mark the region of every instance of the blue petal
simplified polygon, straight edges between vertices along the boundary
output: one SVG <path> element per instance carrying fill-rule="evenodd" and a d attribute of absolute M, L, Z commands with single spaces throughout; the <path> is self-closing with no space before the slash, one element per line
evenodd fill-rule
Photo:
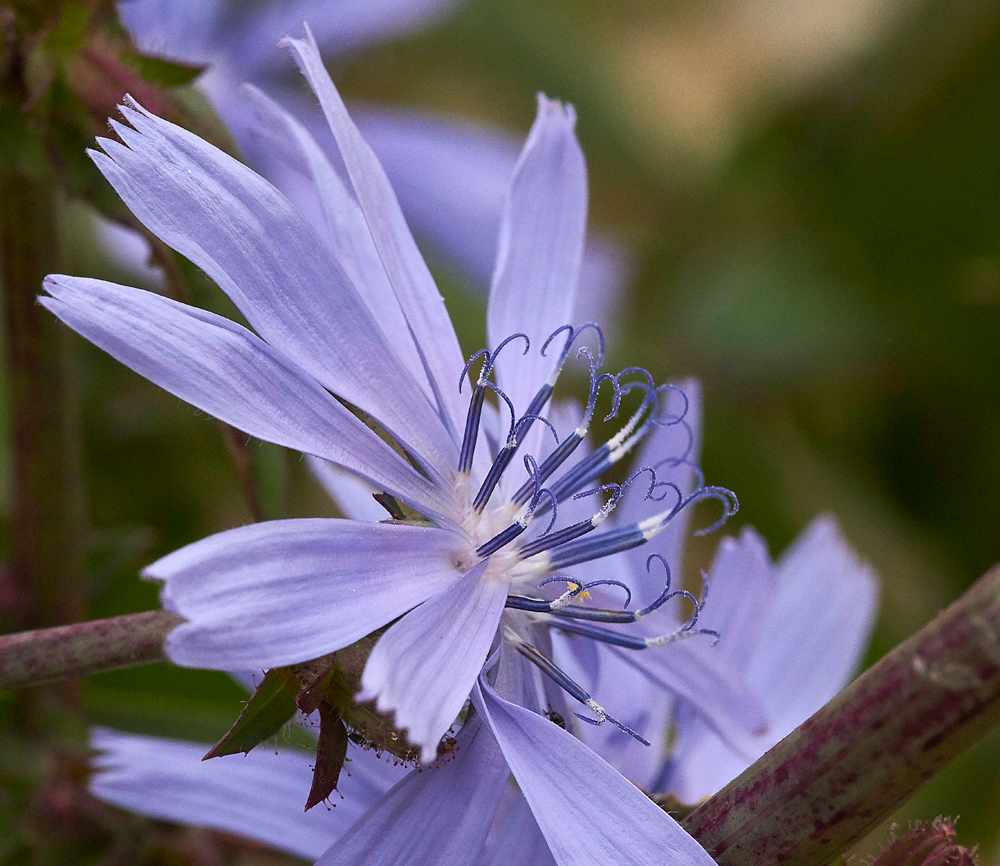
<path fill-rule="evenodd" d="M 362 677 L 362 692 L 356 697 L 360 701 L 376 699 L 379 711 L 395 713 L 396 727 L 408 730 L 410 741 L 422 748 L 422 762 L 433 761 L 439 741 L 456 719 L 485 661 L 503 611 L 508 589 L 508 584 L 483 577 L 490 564 L 486 559 L 398 621 L 380 638 L 369 658 Z"/>
<path fill-rule="evenodd" d="M 377 159 L 352 122 L 326 70 L 311 34 L 306 26 L 305 40 L 285 38 L 281 43 L 291 50 L 293 57 L 317 96 L 337 143 L 355 194 L 384 267 L 423 359 L 425 372 L 435 392 L 442 416 L 457 441 L 465 419 L 465 407 L 457 390 L 458 378 L 464 365 L 464 359 L 441 296 L 411 235 L 389 182 Z"/>
<path fill-rule="evenodd" d="M 736 772 L 722 779 L 719 788 L 773 743 L 763 729 L 759 736 L 738 735 L 732 709 L 706 718 L 703 704 L 694 712 L 691 703 L 677 708 L 677 721 L 665 687 L 616 653 L 601 652 L 599 683 L 595 692 L 606 708 L 654 744 L 666 743 L 667 727 L 674 722 L 678 729 L 672 755 L 666 755 L 659 746 L 649 749 L 625 737 L 586 731 L 584 739 L 630 779 L 652 790 L 657 780 L 689 802 L 697 802 L 713 789 L 708 786 L 710 779 L 719 779 L 735 762 Z M 702 665 L 710 671 L 728 667 L 732 677 L 746 688 L 746 662 L 756 647 L 763 620 L 772 601 L 776 579 L 763 542 L 752 529 L 745 529 L 739 540 L 723 538 L 710 571 L 708 600 L 698 625 L 717 630 L 722 636 L 718 644 L 700 637 L 687 642 L 684 651 L 702 660 Z M 743 757 L 739 757 L 720 741 L 714 731 L 727 724 L 732 726 L 729 737 L 737 737 Z M 688 661 L 672 654 L 676 646 L 646 652 L 661 655 L 663 665 L 687 665 Z M 709 760 L 703 752 L 703 739 L 718 743 Z M 758 704 L 769 728 L 772 722 L 763 695 Z M 663 764 L 670 758 L 670 777 L 662 779 Z M 721 697 L 710 687 L 712 699 Z"/>
<path fill-rule="evenodd" d="M 574 133 L 575 114 L 572 108 L 539 96 L 537 116 L 515 170 L 502 222 L 497 259 L 488 306 L 487 327 L 489 342 L 493 348 L 512 333 L 525 333 L 531 341 L 531 349 L 525 357 L 515 352 L 501 354 L 497 364 L 498 379 L 519 412 L 523 412 L 537 391 L 549 377 L 561 343 L 550 347 L 546 357 L 540 353 L 545 340 L 560 326 L 579 323 L 574 320 L 574 308 L 586 227 L 587 185 L 584 158 Z"/>
<path fill-rule="evenodd" d="M 872 629 L 878 601 L 878 582 L 870 566 L 861 561 L 842 535 L 834 517 L 827 515 L 816 518 L 778 561 L 778 594 L 763 624 L 758 647 L 749 664 L 749 677 L 765 697 L 773 715 L 774 735 L 781 738 L 832 698 L 849 680 L 861 659 Z"/>
<path fill-rule="evenodd" d="M 100 754 L 95 758 L 89 788 L 97 798 L 128 810 L 158 819 L 214 828 L 246 837 L 301 857 L 316 858 L 390 788 L 402 773 L 401 769 L 376 758 L 373 753 L 354 751 L 342 775 L 332 809 L 319 807 L 305 813 L 302 807 L 310 787 L 314 755 L 288 749 L 263 749 L 202 762 L 208 746 L 123 733 L 106 729 L 92 729 L 90 743 Z"/>
<path fill-rule="evenodd" d="M 358 474 L 428 514 L 454 511 L 449 494 L 426 480 L 301 369 L 245 329 L 224 318 L 153 294 L 97 280 L 56 275 L 47 278 L 44 285 L 51 297 L 41 297 L 40 302 L 71 327 L 135 371 L 189 403 L 254 436 L 328 459 Z"/>
<path fill-rule="evenodd" d="M 597 643 L 558 636 L 559 662 L 567 672 L 583 685 L 607 711 L 652 744 L 647 747 L 610 724 L 599 726 L 579 724 L 576 732 L 582 740 L 629 780 L 647 790 L 651 790 L 653 781 L 659 777 L 665 758 L 662 745 L 673 740 L 670 729 L 674 722 L 674 708 L 678 703 L 672 693 L 602 645 L 595 646 L 598 663 L 581 653 L 577 646 Z"/>
<path fill-rule="evenodd" d="M 487 729 L 475 718 L 458 733 L 454 755 L 436 765 L 415 770 L 400 782 L 318 861 L 316 866 L 470 866 L 476 864 L 509 774 L 506 763 Z"/>
<path fill-rule="evenodd" d="M 509 866 L 513 864 L 531 866 L 555 866 L 555 861 L 523 794 L 513 786 L 509 785 L 504 789 L 490 832 L 480 856 L 476 862 L 478 866 Z"/>
<path fill-rule="evenodd" d="M 105 153 L 91 153 L 95 163 L 139 220 L 165 242 L 204 270 L 231 298 L 262 337 L 325 386 L 375 418 L 430 468 L 447 475 L 457 463 L 457 447 L 412 376 L 402 367 L 392 347 L 338 261 L 330 254 L 312 227 L 275 188 L 245 166 L 192 134 L 134 106 L 122 109 L 132 128 L 111 122 L 124 144 L 101 139 Z"/>
<path fill-rule="evenodd" d="M 472 697 L 477 710 L 492 731 L 554 857 L 559 866 L 591 866 L 596 863 L 612 863 L 627 866 L 711 866 L 713 860 L 680 826 L 640 791 L 569 733 L 541 716 L 502 699 L 481 677 Z"/>
<path fill-rule="evenodd" d="M 749 756 L 756 752 L 761 737 L 769 728 L 769 717 L 756 691 L 749 685 L 745 673 L 721 654 L 711 655 L 698 653 L 691 645 L 695 639 L 667 646 L 664 650 L 630 651 L 609 645 L 605 650 L 640 671 L 656 686 L 664 689 L 693 706 L 718 735 L 737 751 Z"/>
<path fill-rule="evenodd" d="M 206 42 L 218 33 L 218 26 L 227 4 L 222 0 L 135 0 L 117 4 L 119 16 L 144 52 L 159 54 L 180 60 L 195 63 L 204 62 L 209 59 L 210 53 L 205 47 Z"/>
<path fill-rule="evenodd" d="M 421 365 L 420 357 L 397 299 L 389 282 L 359 205 L 306 128 L 272 100 L 255 88 L 249 86 L 244 89 L 256 112 L 257 124 L 254 131 L 262 140 L 262 150 L 269 159 L 281 159 L 283 163 L 311 181 L 311 188 L 323 217 L 325 236 L 335 256 L 341 263 L 374 317 L 378 321 L 402 362 L 429 396 L 433 394 Z M 299 204 L 300 195 L 291 199 Z"/>
<path fill-rule="evenodd" d="M 263 669 L 305 661 L 342 648 L 398 617 L 454 581 L 457 573 L 452 562 L 458 537 L 449 531 L 434 528 L 328 519 L 297 519 L 254 524 L 214 535 L 172 553 L 144 569 L 144 577 L 164 581 L 162 604 L 189 620 L 172 631 L 166 644 L 169 657 L 178 664 L 226 670 Z"/>
<path fill-rule="evenodd" d="M 746 669 L 748 680 L 762 697 L 769 719 L 769 729 L 751 752 L 739 757 L 707 729 L 702 720 L 687 713 L 678 717 L 677 755 L 664 784 L 691 803 L 718 790 L 827 702 L 845 685 L 858 662 L 869 637 L 877 604 L 878 587 L 873 571 L 849 548 L 832 516 L 818 517 L 781 557 L 776 576 L 769 565 L 769 587 L 762 591 L 760 579 L 753 579 L 762 542 L 755 540 L 758 553 L 752 551 L 753 532 L 747 530 L 730 553 L 744 555 L 726 564 L 726 551 L 720 552 L 718 566 L 722 607 L 736 605 L 744 577 L 748 578 L 754 623 L 741 611 L 729 615 L 733 645 L 725 648 L 726 654 Z"/>
<path fill-rule="evenodd" d="M 300 26 L 303 20 L 307 20 L 326 56 L 356 51 L 375 43 L 399 38 L 432 25 L 435 20 L 460 0 L 339 0 L 325 3 L 314 0 L 286 0 L 286 2 L 265 4 L 243 18 L 249 20 L 245 29 L 249 31 L 238 44 L 240 48 L 262 54 L 265 45 L 273 55 L 273 46 L 280 37 Z"/>
<path fill-rule="evenodd" d="M 523 141 L 499 129 L 432 114 L 353 106 L 351 114 L 386 171 L 408 222 L 416 233 L 452 259 L 486 294 L 496 261 L 498 237 L 508 189 Z M 576 300 L 576 321 L 601 323 L 606 337 L 616 308 L 623 303 L 629 267 L 624 250 L 609 238 L 592 233 L 585 248 Z"/>
<path fill-rule="evenodd" d="M 377 492 L 371 485 L 325 461 L 309 456 L 306 460 L 310 470 L 332 499 L 343 516 L 350 519 L 374 522 L 386 519 L 388 512 L 372 498 Z"/>

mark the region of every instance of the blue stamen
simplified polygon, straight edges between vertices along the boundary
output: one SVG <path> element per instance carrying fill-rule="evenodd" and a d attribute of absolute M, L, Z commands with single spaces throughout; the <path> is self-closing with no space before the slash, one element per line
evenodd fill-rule
<path fill-rule="evenodd" d="M 658 609 L 669 600 L 680 596 L 690 600 L 696 612 L 701 610 L 707 597 L 707 578 L 703 575 L 706 589 L 700 602 L 687 590 L 671 591 L 671 573 L 668 565 L 662 555 L 653 553 L 647 559 L 647 572 L 654 559 L 662 564 L 666 573 L 666 585 L 660 596 L 649 605 L 637 611 L 618 611 L 598 608 L 578 607 L 567 607 L 570 600 L 581 592 L 597 585 L 615 585 L 624 588 L 629 595 L 623 607 L 628 607 L 632 594 L 624 584 L 613 580 L 601 580 L 581 585 L 572 578 L 558 576 L 542 581 L 539 586 L 555 581 L 569 582 L 577 587 L 552 602 L 516 596 L 508 596 L 509 607 L 539 613 L 549 613 L 559 617 L 617 624 L 628 624 L 637 622 Z"/>
<path fill-rule="evenodd" d="M 604 712 L 600 714 L 598 719 L 591 719 L 580 714 L 574 711 L 573 715 L 580 720 L 594 726 L 601 726 L 608 720 L 624 733 L 632 737 L 644 745 L 648 746 L 651 744 L 630 727 Z"/>
<path fill-rule="evenodd" d="M 586 587 L 573 579 L 558 577 L 554 580 L 563 580 L 569 584 L 571 588 L 554 600 L 550 601 L 519 596 L 508 595 L 505 606 L 509 608 L 539 613 L 548 613 L 561 608 L 570 603 L 572 599 L 584 592 Z"/>
<path fill-rule="evenodd" d="M 684 404 L 683 408 L 678 415 L 669 415 L 665 417 L 673 420 L 663 420 L 662 416 L 657 416 L 653 421 L 661 426 L 672 426 L 683 421 L 686 417 L 690 406 L 689 399 L 683 389 L 676 385 L 669 383 L 658 386 L 657 391 L 664 390 L 669 390 L 677 392 L 683 398 Z M 632 371 L 638 371 L 642 368 L 631 368 Z"/>
<path fill-rule="evenodd" d="M 563 550 L 557 550 L 548 561 L 547 568 L 553 570 L 560 570 L 568 566 L 605 557 L 640 546 L 647 540 L 643 531 L 638 528 L 638 523 L 628 527 L 603 533 L 597 538 L 584 540 L 576 544 L 570 544 Z"/>
<path fill-rule="evenodd" d="M 495 552 L 513 540 L 525 531 L 526 526 L 519 523 L 515 522 L 476 549 L 476 553 L 479 557 L 484 558 Z"/>
<path fill-rule="evenodd" d="M 720 636 L 718 632 L 708 629 L 693 629 L 688 623 L 673 632 L 651 638 L 645 638 L 616 631 L 587 623 L 560 618 L 553 626 L 565 632 L 576 634 L 616 646 L 634 650 L 643 650 L 662 647 L 683 640 L 700 635 L 709 635 L 715 637 L 717 643 Z"/>
<path fill-rule="evenodd" d="M 641 469 L 629 476 L 623 484 L 607 484 L 589 491 L 575 494 L 573 498 L 577 499 L 603 492 L 613 491 L 613 495 L 597 514 L 586 520 L 576 523 L 550 535 L 543 535 L 519 549 L 520 558 L 525 559 L 540 552 L 562 545 L 594 530 L 604 522 L 617 505 L 625 491 L 638 476 L 648 471 L 653 475 L 653 483 L 646 495 L 647 499 L 655 484 L 655 473 L 650 469 Z"/>
<path fill-rule="evenodd" d="M 534 481 L 534 495 L 525 512 L 521 518 L 476 549 L 477 556 L 485 557 L 497 551 L 524 532 L 531 520 L 540 499 L 543 495 L 551 497 L 550 491 L 541 487 L 538 475 L 538 466 L 530 455 L 524 458 L 525 467 Z M 550 529 L 554 522 L 554 514 L 546 531 Z"/>
<path fill-rule="evenodd" d="M 599 363 L 604 351 L 603 335 L 599 328 L 591 322 L 577 329 L 567 324 L 558 328 L 547 338 L 540 351 L 543 357 L 554 338 L 564 332 L 568 332 L 567 339 L 547 381 L 538 391 L 525 412 L 512 427 L 512 431 L 503 447 L 497 455 L 473 502 L 473 509 L 477 512 L 482 512 L 508 466 L 521 442 L 535 420 L 539 420 L 548 425 L 555 435 L 555 430 L 540 414 L 550 399 L 556 382 L 572 344 L 581 333 L 592 327 L 597 333 L 599 344 Z M 481 375 L 476 386 L 490 387 L 511 404 L 504 394 Z M 499 349 L 512 338 L 508 338 L 493 354 L 494 359 Z M 588 349 L 586 355 L 594 362 Z M 463 441 L 462 455 L 466 452 Z M 468 460 L 471 467 L 471 456 Z M 557 446 L 559 441 L 556 434 Z"/>
<path fill-rule="evenodd" d="M 592 330 L 596 333 L 598 340 L 598 352 L 597 365 L 600 366 L 603 362 L 605 344 L 602 330 L 596 323 L 588 322 L 577 328 L 567 324 L 556 329 L 546 340 L 540 352 L 544 356 L 550 343 L 562 332 L 568 331 L 569 335 L 563 348 L 559 362 L 560 366 L 568 354 L 572 345 L 579 336 L 588 330 Z"/>
<path fill-rule="evenodd" d="M 631 592 L 625 584 L 615 580 L 606 579 L 594 581 L 586 584 L 581 584 L 572 578 L 563 576 L 554 576 L 542 581 L 539 587 L 555 581 L 568 583 L 572 587 L 556 599 L 551 601 L 526 597 L 508 595 L 505 607 L 537 613 L 553 613 L 564 608 L 576 597 L 593 587 L 600 585 L 610 585 L 617 586 L 625 590 L 627 597 L 625 607 L 631 601 Z"/>
<path fill-rule="evenodd" d="M 524 354 L 530 348 L 530 341 L 524 333 L 518 333 L 504 339 L 492 354 L 485 350 L 481 350 L 472 356 L 463 369 L 459 382 L 459 393 L 461 393 L 465 378 L 475 361 L 481 357 L 485 357 L 482 369 L 476 383 L 470 402 L 459 460 L 459 472 L 470 472 L 479 433 L 481 417 L 487 387 L 494 387 L 487 381 L 499 353 L 510 341 L 523 338 L 525 342 Z M 513 425 L 515 412 L 511 403 L 507 400 L 511 412 Z"/>
<path fill-rule="evenodd" d="M 601 579 L 584 584 L 580 591 L 585 591 L 597 586 L 614 586 L 623 589 L 626 594 L 626 599 L 623 604 L 623 608 L 627 608 L 631 601 L 631 590 L 626 584 L 620 581 L 612 579 Z M 562 582 L 577 585 L 578 581 L 571 577 L 559 575 L 555 575 L 541 581 L 537 586 L 541 587 L 554 582 Z"/>
<path fill-rule="evenodd" d="M 604 557 L 639 546 L 659 534 L 681 510 L 702 499 L 714 499 L 724 504 L 724 513 L 720 519 L 707 528 L 697 531 L 695 535 L 704 535 L 717 529 L 738 511 L 739 504 L 734 494 L 725 488 L 714 486 L 700 488 L 674 507 L 644 520 L 619 529 L 606 532 L 596 538 L 568 544 L 553 553 L 546 566 L 552 570 L 561 570 L 571 565 Z"/>
<path fill-rule="evenodd" d="M 553 611 L 554 620 L 549 624 L 559 629 L 632 650 L 642 650 L 666 646 L 672 643 L 698 635 L 710 635 L 715 637 L 715 644 L 719 639 L 719 633 L 710 629 L 696 629 L 697 624 L 707 599 L 709 582 L 706 574 L 702 572 L 703 588 L 701 600 L 686 590 L 671 591 L 671 575 L 669 567 L 661 555 L 652 553 L 647 559 L 647 572 L 654 558 L 664 566 L 666 573 L 666 587 L 660 597 L 650 605 L 636 613 L 635 622 L 660 607 L 669 600 L 678 596 L 686 598 L 692 603 L 693 611 L 688 620 L 676 630 L 656 637 L 635 636 L 589 624 L 571 621 L 577 619 L 627 624 L 628 620 L 586 615 L 592 613 L 622 616 L 619 612 L 571 608 Z"/>
<path fill-rule="evenodd" d="M 476 444 L 478 439 L 482 410 L 485 399 L 485 387 L 477 386 L 473 392 L 470 402 L 459 460 L 459 472 L 467 473 L 471 470 Z"/>
<path fill-rule="evenodd" d="M 591 382 L 586 408 L 579 424 L 572 434 L 553 452 L 544 459 L 539 470 L 543 482 L 548 479 L 557 468 L 562 465 L 585 438 L 593 416 L 597 395 L 601 385 L 605 381 L 611 382 L 614 392 L 611 411 L 603 420 L 608 421 L 616 415 L 620 404 L 621 392 L 617 377 L 610 374 L 596 375 L 597 365 L 588 349 L 584 347 L 579 351 L 578 356 L 586 356 L 589 365 Z M 513 501 L 522 505 L 530 494 L 530 485 L 526 483 L 514 494 Z"/>
<path fill-rule="evenodd" d="M 571 696 L 585 705 L 598 716 L 597 721 L 574 713 L 576 717 L 589 724 L 601 725 L 609 721 L 621 730 L 646 745 L 651 745 L 636 732 L 611 716 L 578 684 L 549 659 L 534 647 L 509 634 L 507 640 L 526 658 L 533 663 Z"/>
<path fill-rule="evenodd" d="M 637 611 L 618 611 L 581 607 L 553 611 L 554 616 L 608 623 L 625 624 L 636 623 L 658 609 L 669 600 L 678 597 L 684 597 L 691 601 L 696 610 L 700 610 L 700 603 L 691 593 L 685 590 L 671 591 L 669 578 L 665 589 L 657 599 L 648 606 Z"/>
<path fill-rule="evenodd" d="M 656 403 L 658 389 L 654 387 L 652 377 L 640 368 L 629 368 L 615 377 L 617 399 L 638 387 L 647 392 L 642 402 L 625 425 L 608 442 L 596 449 L 560 478 L 551 488 L 557 500 L 562 501 L 603 474 L 630 452 L 633 447 L 643 438 L 651 427 L 655 411 L 650 410 Z M 620 385 L 620 377 L 633 372 L 641 372 L 647 381 L 643 383 L 632 382 Z M 617 401 L 614 411 L 617 412 Z"/>
<path fill-rule="evenodd" d="M 497 455 L 473 502 L 473 508 L 477 513 L 481 513 L 510 463 L 514 456 L 522 438 L 522 426 L 526 432 L 535 420 L 540 420 L 549 427 L 558 442 L 558 436 L 552 424 L 535 414 L 526 414 L 513 425 L 504 446 Z M 486 383 L 492 388 L 507 402 L 513 412 L 512 404 L 503 392 L 491 383 Z"/>
<path fill-rule="evenodd" d="M 571 525 L 553 534 L 543 535 L 519 549 L 519 554 L 522 559 L 545 550 L 561 545 L 593 530 L 602 523 L 614 508 L 628 482 L 626 480 L 626 485 L 608 484 L 587 492 L 575 495 L 574 500 L 586 496 L 613 490 L 613 495 L 601 510 L 590 518 Z"/>

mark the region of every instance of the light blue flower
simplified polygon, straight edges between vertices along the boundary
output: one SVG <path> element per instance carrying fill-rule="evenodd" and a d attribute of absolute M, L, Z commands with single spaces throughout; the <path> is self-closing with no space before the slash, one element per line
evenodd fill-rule
<path fill-rule="evenodd" d="M 92 279 L 51 276 L 41 302 L 70 326 L 151 381 L 245 432 L 336 464 L 420 513 L 422 521 L 285 520 L 242 527 L 193 543 L 146 568 L 145 576 L 163 582 L 162 602 L 187 620 L 168 637 L 167 653 L 178 664 L 227 670 L 270 668 L 318 658 L 389 624 L 364 668 L 361 699 L 375 699 L 380 710 L 392 713 L 428 762 L 469 697 L 487 655 L 503 640 L 589 708 L 591 723 L 619 722 L 553 666 L 546 644 L 548 621 L 601 640 L 600 628 L 580 620 L 639 619 L 671 598 L 658 575 L 648 604 L 638 615 L 570 606 L 588 588 L 573 568 L 642 545 L 662 532 L 697 498 L 720 499 L 727 515 L 736 507 L 729 492 L 709 487 L 655 504 L 652 470 L 636 472 L 635 495 L 622 497 L 627 484 L 598 488 L 608 502 L 573 501 L 655 428 L 683 426 L 681 416 L 666 414 L 666 388 L 657 388 L 641 370 L 610 378 L 595 371 L 599 350 L 582 348 L 593 380 L 587 408 L 555 446 L 544 415 L 561 365 L 592 329 L 570 329 L 586 223 L 586 176 L 571 109 L 544 98 L 514 175 L 501 231 L 487 323 L 490 347 L 470 394 L 458 391 L 466 368 L 451 323 L 380 166 L 351 121 L 309 35 L 286 43 L 318 96 L 347 172 L 342 182 L 303 127 L 270 103 L 271 129 L 315 182 L 330 231 L 326 243 L 294 207 L 261 177 L 193 135 L 130 104 L 122 110 L 129 125 L 112 122 L 121 142 L 102 140 L 95 162 L 145 227 L 201 268 L 229 295 L 258 335 L 221 317 L 148 293 Z M 757 712 L 754 697 L 736 677 L 706 678 L 687 698 L 729 731 Z M 572 448 L 584 441 L 601 385 L 615 394 L 641 393 L 642 403 L 608 442 L 577 460 Z M 612 532 L 595 532 L 623 497 L 632 516 Z M 373 419 L 398 450 L 358 418 L 344 402 Z M 500 411 L 484 412 L 485 393 L 500 393 Z M 647 643 L 654 647 L 694 633 L 683 629 Z"/>
<path fill-rule="evenodd" d="M 773 565 L 764 542 L 752 529 L 745 529 L 737 539 L 725 539 L 713 564 L 712 605 L 706 611 L 706 622 L 730 634 L 724 651 L 760 696 L 769 720 L 766 733 L 749 753 L 737 754 L 707 727 L 690 706 L 678 708 L 676 749 L 653 782 L 654 789 L 673 792 L 685 802 L 699 802 L 723 786 L 828 702 L 852 678 L 871 636 L 878 604 L 878 580 L 871 568 L 849 546 L 832 515 L 817 517 Z M 756 599 L 757 617 L 747 613 L 746 596 Z"/>

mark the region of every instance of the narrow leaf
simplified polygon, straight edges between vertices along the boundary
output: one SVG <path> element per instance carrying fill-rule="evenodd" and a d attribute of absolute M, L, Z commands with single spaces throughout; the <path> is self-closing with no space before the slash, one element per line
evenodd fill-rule
<path fill-rule="evenodd" d="M 290 720 L 296 711 L 296 698 L 301 687 L 298 679 L 289 668 L 279 668 L 268 671 L 254 694 L 247 702 L 235 723 L 223 738 L 204 756 L 203 760 L 240 752 L 247 753 L 255 746 L 276 734 L 286 722 Z"/>

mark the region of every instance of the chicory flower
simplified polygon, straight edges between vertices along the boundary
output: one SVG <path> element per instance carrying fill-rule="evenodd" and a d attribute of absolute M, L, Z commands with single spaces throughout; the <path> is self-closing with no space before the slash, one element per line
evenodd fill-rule
<path fill-rule="evenodd" d="M 583 157 L 573 133 L 573 110 L 544 98 L 511 183 L 486 321 L 490 347 L 465 365 L 448 314 L 407 227 L 383 170 L 349 118 L 308 33 L 305 40 L 285 40 L 322 106 L 347 173 L 343 182 L 303 127 L 271 105 L 286 148 L 314 180 L 330 231 L 326 243 L 288 200 L 257 174 L 193 135 L 129 103 L 122 110 L 127 124 L 111 122 L 121 141 L 103 140 L 92 158 L 138 219 L 158 237 L 205 271 L 233 300 L 253 329 L 150 293 L 91 279 L 51 275 L 41 302 L 71 327 L 144 376 L 204 411 L 254 436 L 313 455 L 349 471 L 397 501 L 389 522 L 308 519 L 276 521 L 230 530 L 187 546 L 146 568 L 145 576 L 163 582 L 162 603 L 186 619 L 167 639 L 167 654 L 178 664 L 227 670 L 271 668 L 319 658 L 388 625 L 364 668 L 361 696 L 395 717 L 428 762 L 470 695 L 485 660 L 500 641 L 512 647 L 590 709 L 594 725 L 616 720 L 553 664 L 546 643 L 548 617 L 577 632 L 584 621 L 638 622 L 671 598 L 670 586 L 633 614 L 573 606 L 595 583 L 573 577 L 573 567 L 643 545 L 699 498 L 716 498 L 730 514 L 736 501 L 722 488 L 703 487 L 610 532 L 596 532 L 637 476 L 654 500 L 655 470 L 639 470 L 622 485 L 593 485 L 653 429 L 683 422 L 665 410 L 670 386 L 657 387 L 643 370 L 599 375 L 600 349 L 580 344 L 596 328 L 570 326 L 584 241 L 587 192 Z M 575 348 L 589 362 L 591 385 L 587 406 L 571 431 L 549 444 L 548 404 L 559 373 Z M 630 391 L 642 394 L 642 403 L 608 442 L 574 461 L 574 450 L 586 437 L 601 385 L 612 391 L 612 415 Z M 702 689 L 709 713 L 754 701 L 735 683 L 721 681 Z M 565 526 L 556 519 L 588 491 L 608 495 L 607 502 Z M 660 646 L 697 632 L 684 628 L 646 639 L 644 646 Z M 482 366 L 466 397 L 459 390 L 474 361 Z M 561 587 L 556 599 L 537 595 L 544 585 Z M 487 392 L 499 394 L 499 412 L 487 409 Z"/>

